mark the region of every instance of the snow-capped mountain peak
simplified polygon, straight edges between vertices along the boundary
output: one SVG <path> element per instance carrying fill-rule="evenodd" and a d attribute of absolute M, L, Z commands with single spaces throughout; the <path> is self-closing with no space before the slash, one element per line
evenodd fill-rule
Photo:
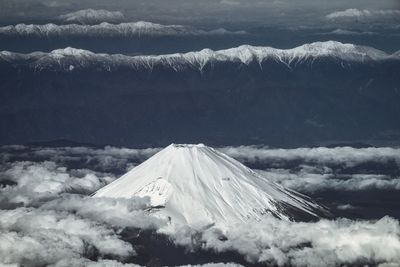
<path fill-rule="evenodd" d="M 71 47 L 65 47 L 67 48 L 54 50 L 50 53 L 51 56 L 56 57 L 71 56 L 76 57 L 91 56 L 95 56 L 96 54 L 87 50 L 73 48 Z"/>
<path fill-rule="evenodd" d="M 377 60 L 389 57 L 389 55 L 382 51 L 370 47 L 360 46 L 352 44 L 345 44 L 335 41 L 328 41 L 324 42 L 316 42 L 289 49 L 277 49 L 270 47 L 258 47 L 247 45 L 243 45 L 236 48 L 218 51 L 216 53 L 224 54 L 231 58 L 236 57 L 240 59 L 244 63 L 252 61 L 253 58 L 260 62 L 265 59 L 270 58 L 274 58 L 279 60 L 283 60 L 288 63 L 292 62 L 294 60 L 300 61 L 309 58 L 329 57 L 343 60 L 354 61 L 373 60 Z"/>
<path fill-rule="evenodd" d="M 355 59 L 360 58 L 376 60 L 389 55 L 384 52 L 373 48 L 372 47 L 360 46 L 352 44 L 345 44 L 340 42 L 334 41 L 327 41 L 325 42 L 315 42 L 310 44 L 306 44 L 296 48 L 291 49 L 293 54 L 299 56 L 311 55 L 318 56 L 335 56 L 340 57 L 344 56 Z"/>
<path fill-rule="evenodd" d="M 285 220 L 296 219 L 297 215 L 304 216 L 317 217 L 320 207 L 303 196 L 266 179 L 232 158 L 212 148 L 202 144 L 194 145 L 186 144 L 182 145 L 172 144 L 110 184 L 97 191 L 93 197 L 131 198 L 136 196 L 141 197 L 150 197 L 151 205 L 158 215 L 169 217 L 173 223 L 186 224 L 195 227 L 239 221 L 257 220 L 264 216 L 274 216 Z"/>
<path fill-rule="evenodd" d="M 84 10 L 80 10 L 59 16 L 58 18 L 63 21 L 66 22 L 77 22 L 85 24 L 86 23 L 94 23 L 102 21 L 115 22 L 117 22 L 125 20 L 125 18 L 121 11 L 110 11 L 102 9 L 82 9 Z"/>
<path fill-rule="evenodd" d="M 59 25 L 51 23 L 45 24 L 19 24 L 0 27 L 0 34 L 7 36 L 25 36 L 48 37 L 61 37 L 63 38 L 73 36 L 98 37 L 131 36 L 139 37 L 143 35 L 150 36 L 189 36 L 226 35 L 247 34 L 243 31 L 229 31 L 225 29 L 219 29 L 207 31 L 187 26 L 179 25 L 164 25 L 145 21 L 129 22 L 124 22 L 116 24 L 110 23 L 106 21 L 102 21 L 101 23 L 88 25 L 84 24 L 75 24 L 77 23 Z"/>
<path fill-rule="evenodd" d="M 2 51 L 0 58 L 6 61 L 11 62 L 17 59 L 19 63 L 27 62 L 36 69 L 52 68 L 59 66 L 63 69 L 69 70 L 71 64 L 79 67 L 94 66 L 98 69 L 104 69 L 108 71 L 120 67 L 124 67 L 136 69 L 147 69 L 151 71 L 155 65 L 163 66 L 172 70 L 177 71 L 184 69 L 193 68 L 202 71 L 207 64 L 213 64 L 217 62 L 227 62 L 248 65 L 255 63 L 261 65 L 267 61 L 271 61 L 283 64 L 288 67 L 291 68 L 303 63 L 312 65 L 316 60 L 323 59 L 327 59 L 345 66 L 341 63 L 345 62 L 349 64 L 357 62 L 381 61 L 389 59 L 398 60 L 399 58 L 396 54 L 389 55 L 382 51 L 369 47 L 350 44 L 345 44 L 333 41 L 319 42 L 304 45 L 290 49 L 278 49 L 270 47 L 259 47 L 247 45 L 243 45 L 239 47 L 216 51 L 209 49 L 193 52 L 151 56 L 129 56 L 117 54 L 97 54 L 86 50 L 70 48 L 58 49 L 47 53 L 43 52 L 36 52 L 29 54 L 21 54 Z"/>

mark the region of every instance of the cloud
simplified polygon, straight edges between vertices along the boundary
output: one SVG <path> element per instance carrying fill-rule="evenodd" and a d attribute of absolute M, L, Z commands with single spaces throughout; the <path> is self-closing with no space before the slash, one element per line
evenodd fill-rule
<path fill-rule="evenodd" d="M 259 171 L 262 176 L 288 187 L 301 192 L 310 193 L 327 190 L 342 191 L 381 190 L 400 190 L 400 176 L 397 171 L 400 166 L 400 148 L 379 147 L 359 148 L 345 147 L 325 148 L 327 147 L 308 148 L 286 149 L 271 149 L 266 147 L 244 146 L 239 147 L 229 147 L 221 148 L 222 151 L 246 164 L 252 164 L 264 170 Z M 390 168 L 394 171 L 387 172 Z"/>
<path fill-rule="evenodd" d="M 242 265 L 234 263 L 208 263 L 210 264 L 194 265 L 183 265 L 180 267 L 241 267 Z"/>
<path fill-rule="evenodd" d="M 108 146 L 102 148 L 84 147 L 39 147 L 17 146 L 2 146 L 0 149 L 0 163 L 7 164 L 11 161 L 13 161 L 16 155 L 18 160 L 31 160 L 36 162 L 41 161 L 50 161 L 63 166 L 81 166 L 84 168 L 100 172 L 107 173 L 117 170 L 120 172 L 125 172 L 137 164 L 145 160 L 162 149 L 160 148 L 150 148 L 140 149 L 120 148 Z"/>
<path fill-rule="evenodd" d="M 400 190 L 400 178 L 395 178 L 388 175 L 374 174 L 355 174 L 339 175 L 334 173 L 332 169 L 328 168 L 315 168 L 308 166 L 302 166 L 300 170 L 296 171 L 284 169 L 271 169 L 258 171 L 261 175 L 267 179 L 272 180 L 294 190 L 306 193 L 313 193 L 317 191 L 324 191 L 328 190 L 341 191 L 347 191 L 378 190 Z"/>
<path fill-rule="evenodd" d="M 21 203 L 27 205 L 41 200 L 54 198 L 59 194 L 65 192 L 71 192 L 90 193 L 104 186 L 116 178 L 109 174 L 103 174 L 85 169 L 79 169 L 69 170 L 65 167 L 60 166 L 53 162 L 49 161 L 39 163 L 33 162 L 17 162 L 9 164 L 5 170 L 0 173 L 0 181 L 6 181 L 10 184 L 0 188 L 0 202 Z"/>
<path fill-rule="evenodd" d="M 79 258 L 82 256 L 90 257 L 96 254 L 105 255 L 113 255 L 119 257 L 126 257 L 135 253 L 131 245 L 119 239 L 112 229 L 89 220 L 80 218 L 72 214 L 31 208 L 19 208 L 12 210 L 0 210 L 0 262 L 8 264 L 21 264 L 31 266 L 38 266 L 56 263 L 60 260 L 67 258 Z"/>
<path fill-rule="evenodd" d="M 355 148 L 347 147 L 325 148 L 270 149 L 265 147 L 246 146 L 218 148 L 223 152 L 250 166 L 254 165 L 264 177 L 275 181 L 295 190 L 307 193 L 326 190 L 345 191 L 374 190 L 400 190 L 400 177 L 395 173 L 388 173 L 388 168 L 392 168 L 394 172 L 400 167 L 400 148 Z M 158 152 L 160 148 L 137 149 L 119 148 L 108 146 L 104 148 L 74 147 L 44 148 L 3 147 L 2 151 L 3 163 L 13 159 L 14 155 L 18 154 L 20 159 L 29 159 L 41 162 L 24 162 L 4 163 L 2 172 L 0 169 L 0 180 L 16 183 L 0 189 L 1 194 L 0 199 L 7 202 L 31 204 L 47 198 L 52 199 L 54 195 L 66 192 L 75 192 L 89 194 L 103 186 Z M 56 162 L 48 161 L 50 158 Z"/>
<path fill-rule="evenodd" d="M 330 148 L 324 147 L 306 148 L 284 149 L 278 149 L 256 146 L 239 146 L 235 147 L 230 146 L 217 148 L 220 151 L 243 162 L 248 162 L 252 163 L 263 162 L 277 167 L 290 161 L 300 161 L 303 163 L 311 163 L 323 165 L 341 164 L 347 167 L 352 167 L 360 164 L 373 162 L 380 163 L 392 162 L 400 166 L 400 148 L 382 147 L 352 148 L 354 147 L 338 147 Z M 141 149 L 121 148 L 110 146 L 106 146 L 103 148 L 81 147 L 58 147 L 54 148 L 48 147 L 6 146 L 0 147 L 1 155 L 0 159 L 5 162 L 15 155 L 19 158 L 34 159 L 44 161 L 54 161 L 60 164 L 82 161 L 85 165 L 96 169 L 98 168 L 103 170 L 111 168 L 113 165 L 123 169 L 130 163 L 139 163 L 145 160 L 161 150 L 163 148 L 149 148 Z"/>
<path fill-rule="evenodd" d="M 72 267 L 70 266 L 77 267 L 137 267 L 140 265 L 125 263 L 119 262 L 115 260 L 100 260 L 95 262 L 84 258 L 81 258 L 77 259 L 63 259 L 52 265 L 49 265 L 49 267 Z"/>
<path fill-rule="evenodd" d="M 93 199 L 85 195 L 116 178 L 113 174 L 85 168 L 102 166 L 108 168 L 119 161 L 124 162 L 117 167 L 123 172 L 131 164 L 136 164 L 156 153 L 160 149 L 131 149 L 110 147 L 100 148 L 77 147 L 51 148 L 33 148 L 21 146 L 13 147 L 1 147 L 0 180 L 14 182 L 0 188 L 3 201 L 15 201 L 14 195 L 29 206 L 0 211 L 0 264 L 17 264 L 31 266 L 100 266 L 131 267 L 136 265 L 124 263 L 125 259 L 135 259 L 135 234 L 130 235 L 132 244 L 124 240 L 119 234 L 137 228 L 165 234 L 178 245 L 183 245 L 196 251 L 210 250 L 216 252 L 237 252 L 250 262 L 282 266 L 324 266 L 378 264 L 388 267 L 400 261 L 400 228 L 398 220 L 388 217 L 375 221 L 357 221 L 345 219 L 326 220 L 310 223 L 280 221 L 273 218 L 267 218 L 263 221 L 228 225 L 223 229 L 214 227 L 198 232 L 186 227 L 173 229 L 165 228 L 166 222 L 145 211 L 149 204 L 149 198 L 118 199 L 100 198 Z M 262 147 L 226 147 L 221 150 L 246 162 L 267 162 L 281 167 L 272 167 L 261 171 L 265 176 L 296 189 L 306 190 L 362 190 L 366 188 L 394 188 L 399 181 L 382 174 L 349 174 L 342 177 L 326 164 L 340 164 L 352 166 L 372 161 L 380 163 L 393 162 L 399 164 L 398 149 L 378 148 L 363 149 L 349 148 L 308 148 L 279 150 Z M 210 267 L 228 266 L 232 267 L 240 265 L 215 263 L 203 265 Z M 301 162 L 289 169 L 286 164 L 292 161 Z M 353 208 L 352 202 L 337 208 L 346 209 Z"/>
<path fill-rule="evenodd" d="M 261 263 L 282 266 L 333 266 L 359 264 L 370 264 L 400 262 L 400 228 L 398 220 L 387 217 L 377 221 L 354 221 L 342 219 L 332 221 L 324 220 L 313 223 L 296 223 L 282 221 L 272 218 L 250 225 L 235 225 L 226 230 L 211 228 L 201 233 L 200 242 L 203 248 L 207 248 L 219 252 L 236 251 L 243 255 L 252 263 Z M 176 242 L 187 243 L 188 239 L 176 239 Z"/>
<path fill-rule="evenodd" d="M 211 249 L 217 253 L 231 251 L 235 251 L 241 254 L 251 263 L 256 263 L 297 266 L 334 266 L 346 264 L 371 263 L 388 263 L 400 261 L 400 230 L 399 221 L 386 217 L 376 221 L 354 221 L 343 219 L 333 221 L 323 220 L 313 223 L 299 223 L 282 221 L 274 218 L 268 218 L 259 222 L 251 222 L 251 226 L 239 224 L 229 225 L 226 229 L 210 228 L 201 233 L 188 229 L 169 234 L 178 245 L 193 246 L 201 245 L 201 249 Z M 79 214 L 50 210 L 19 208 L 12 211 L 0 211 L 0 237 L 0 261 L 7 264 L 18 263 L 23 263 L 30 266 L 51 264 L 61 267 L 73 262 L 75 266 L 129 266 L 116 261 L 104 261 L 94 262 L 84 257 L 90 257 L 97 249 L 100 254 L 108 255 L 110 253 L 122 258 L 135 253 L 129 244 L 119 239 L 117 235 L 107 226 L 91 220 L 81 213 Z M 234 264 L 206 264 L 205 266 L 241 266 Z"/>
<path fill-rule="evenodd" d="M 78 147 L 40 148 L 42 147 L 35 148 L 30 152 L 24 155 L 28 156 L 31 155 L 32 157 L 39 158 L 43 160 L 53 160 L 62 164 L 64 163 L 79 162 L 84 162 L 86 166 L 102 171 L 107 171 L 115 169 L 127 170 L 126 168 L 132 167 L 136 163 L 143 161 L 161 150 L 161 148 L 132 149 L 128 148 L 120 148 L 109 146 L 102 148 Z"/>
<path fill-rule="evenodd" d="M 51 23 L 42 25 L 38 24 L 19 24 L 0 27 L 0 34 L 8 36 L 30 36 L 47 38 L 52 37 L 66 38 L 67 37 L 125 37 L 158 36 L 201 36 L 246 34 L 246 31 L 229 31 L 223 28 L 214 29 L 208 31 L 180 25 L 165 25 L 142 21 L 136 22 L 128 22 L 116 24 L 111 24 L 107 22 L 103 22 L 99 24 L 89 25 L 68 24 L 64 25 L 59 25 Z"/>
<path fill-rule="evenodd" d="M 92 198 L 76 194 L 65 194 L 39 205 L 35 208 L 18 208 L 11 210 L 0 210 L 0 264 L 23 264 L 29 266 L 39 266 L 52 264 L 56 266 L 71 266 L 71 262 L 76 266 L 137 266 L 135 265 L 124 265 L 117 261 L 101 261 L 94 262 L 88 259 L 96 259 L 106 256 L 118 260 L 134 256 L 136 252 L 130 243 L 123 240 L 117 233 L 126 228 L 138 228 L 144 230 L 154 230 L 166 224 L 166 222 L 153 216 L 143 210 L 150 205 L 148 198 L 122 199 Z"/>
<path fill-rule="evenodd" d="M 73 259 L 72 261 L 70 260 L 63 260 L 54 265 L 48 266 L 51 267 L 68 267 L 72 266 L 77 267 L 135 267 L 140 265 L 132 264 L 125 264 L 117 261 L 111 260 L 100 260 L 96 262 L 91 261 L 87 259 Z M 180 265 L 180 267 L 239 267 L 243 266 L 238 264 L 232 263 L 208 263 L 210 264 L 194 265 Z"/>
<path fill-rule="evenodd" d="M 42 209 L 69 212 L 100 223 L 105 223 L 122 229 L 126 227 L 155 230 L 165 225 L 166 221 L 153 216 L 149 213 L 145 211 L 150 205 L 150 199 L 146 198 L 117 199 L 113 198 L 96 198 L 94 199 L 86 196 L 72 195 L 66 195 L 60 198 L 50 201 L 41 206 Z"/>
<path fill-rule="evenodd" d="M 219 149 L 223 152 L 242 161 L 249 162 L 266 162 L 278 165 L 287 161 L 299 161 L 325 165 L 340 164 L 347 167 L 355 166 L 364 163 L 372 162 L 381 163 L 394 162 L 400 166 L 400 148 L 380 147 L 357 148 L 347 147 L 342 147 L 328 148 L 324 147 L 308 148 L 284 149 L 271 149 L 267 147 L 247 146 L 240 146 L 238 147 L 226 147 Z"/>
<path fill-rule="evenodd" d="M 58 16 L 58 20 L 59 19 L 65 22 L 77 22 L 83 24 L 90 24 L 104 22 L 111 22 L 115 23 L 117 22 L 121 22 L 125 20 L 123 13 L 119 11 L 110 11 L 102 9 L 84 9 L 78 11 L 65 14 Z"/>

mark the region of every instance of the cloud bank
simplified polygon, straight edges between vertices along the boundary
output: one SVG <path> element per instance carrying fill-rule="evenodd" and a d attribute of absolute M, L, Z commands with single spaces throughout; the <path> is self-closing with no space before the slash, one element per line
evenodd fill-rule
<path fill-rule="evenodd" d="M 286 149 L 271 149 L 266 147 L 246 146 L 228 147 L 221 148 L 221 151 L 245 163 L 254 165 L 258 168 L 261 175 L 285 186 L 304 193 L 311 193 L 328 190 L 343 191 L 384 190 L 400 190 L 400 173 L 397 171 L 400 166 L 400 148 L 378 147 L 359 148 L 345 147 L 325 148 L 327 147 L 308 148 Z M 392 170 L 390 173 L 383 170 Z"/>
<path fill-rule="evenodd" d="M 106 146 L 102 148 L 86 147 L 39 147 L 17 146 L 3 146 L 0 150 L 2 152 L 0 155 L 0 162 L 6 163 L 10 163 L 15 155 L 27 161 L 34 159 L 38 161 L 52 161 L 58 164 L 65 165 L 77 165 L 101 172 L 108 173 L 118 170 L 121 172 L 125 172 L 137 164 L 150 157 L 162 149 L 160 148 L 147 148 L 143 149 L 121 148 L 110 146 Z"/>
<path fill-rule="evenodd" d="M 236 225 L 229 230 L 209 229 L 202 233 L 200 242 L 204 242 L 203 246 L 213 249 L 219 252 L 234 250 L 246 256 L 248 261 L 254 263 L 261 263 L 282 266 L 337 266 L 341 265 L 395 263 L 400 262 L 400 226 L 398 221 L 388 217 L 385 217 L 377 221 L 354 221 L 343 219 L 332 221 L 324 220 L 314 223 L 298 223 L 284 222 L 273 218 L 250 225 Z M 177 237 L 176 241 L 186 243 L 187 239 Z"/>
<path fill-rule="evenodd" d="M 138 266 L 133 264 L 139 252 L 135 244 L 136 232 L 130 232 L 132 228 L 167 234 L 170 241 L 194 251 L 235 252 L 243 256 L 248 262 L 282 266 L 328 266 L 366 264 L 389 266 L 400 261 L 400 221 L 390 217 L 370 221 L 345 219 L 325 220 L 310 223 L 281 221 L 273 218 L 266 218 L 259 222 L 229 225 L 223 229 L 212 227 L 200 232 L 187 228 L 164 228 L 169 223 L 147 212 L 149 198 L 117 199 L 99 198 L 93 199 L 87 196 L 106 183 L 112 182 L 118 175 L 109 172 L 117 161 L 123 162 L 116 166 L 122 172 L 133 165 L 138 164 L 157 152 L 158 148 L 145 149 L 72 147 L 46 148 L 22 146 L 0 147 L 0 264 L 20 264 L 28 266 L 41 266 L 45 265 L 57 267 L 70 266 Z M 246 163 L 269 162 L 268 168 L 261 171 L 264 176 L 290 187 L 307 192 L 315 190 L 363 190 L 367 188 L 399 189 L 399 179 L 386 174 L 337 173 L 333 165 L 338 164 L 348 169 L 367 162 L 400 164 L 397 148 L 323 148 L 271 149 L 263 147 L 226 147 L 220 149 Z M 338 206 L 339 210 L 350 210 L 358 208 L 349 203 Z M 233 264 L 207 264 L 202 266 L 240 266 Z M 130 243 L 121 235 L 123 231 L 131 235 Z"/>
<path fill-rule="evenodd" d="M 366 190 L 400 190 L 400 149 L 384 147 L 378 148 L 355 148 L 347 147 L 325 148 L 270 149 L 266 147 L 246 146 L 224 147 L 218 149 L 223 152 L 256 169 L 265 177 L 301 192 L 310 193 L 327 190 L 361 191 Z M 2 153 L 3 169 L 0 173 L 2 180 L 17 184 L 0 189 L 2 193 L 1 199 L 6 199 L 10 202 L 30 204 L 48 198 L 54 193 L 62 193 L 76 191 L 89 194 L 103 186 L 158 152 L 161 148 L 135 149 L 107 146 L 103 148 L 75 147 L 43 148 L 38 147 L 30 149 L 23 147 L 3 147 Z M 41 162 L 21 161 L 11 163 L 6 161 L 12 160 L 15 153 L 25 159 L 34 159 Z M 75 166 L 71 170 L 64 166 Z"/>
<path fill-rule="evenodd" d="M 388 175 L 370 174 L 361 174 L 339 175 L 335 174 L 332 169 L 328 168 L 321 169 L 308 166 L 304 166 L 298 171 L 294 171 L 283 169 L 272 169 L 258 172 L 264 177 L 279 183 L 286 187 L 305 193 L 313 193 L 319 191 L 325 191 L 329 190 L 340 191 L 352 191 L 375 190 L 400 190 L 400 177 L 392 177 Z"/>
<path fill-rule="evenodd" d="M 382 147 L 352 148 L 354 147 L 341 147 L 329 148 L 325 147 L 307 148 L 285 149 L 271 149 L 267 147 L 247 146 L 241 146 L 237 147 L 226 147 L 219 149 L 223 152 L 240 160 L 251 162 L 264 161 L 277 164 L 287 161 L 295 161 L 310 162 L 325 165 L 339 164 L 348 167 L 356 166 L 358 164 L 371 162 L 384 163 L 392 161 L 400 166 L 400 148 Z"/>
<path fill-rule="evenodd" d="M 12 203 L 22 203 L 25 205 L 34 203 L 46 199 L 50 199 L 61 193 L 68 192 L 79 192 L 87 194 L 104 186 L 115 179 L 114 176 L 83 169 L 68 170 L 67 168 L 59 166 L 55 162 L 46 161 L 41 163 L 25 162 L 18 162 L 8 165 L 6 170 L 0 173 L 2 180 L 12 184 L 1 188 L 0 202 L 5 201 Z"/>
<path fill-rule="evenodd" d="M 8 264 L 16 263 L 29 266 L 37 266 L 56 263 L 62 259 L 71 258 L 79 258 L 84 255 L 90 258 L 91 254 L 112 255 L 120 257 L 126 257 L 135 252 L 130 244 L 120 240 L 113 230 L 89 220 L 80 218 L 71 214 L 51 211 L 44 211 L 36 209 L 19 208 L 14 210 L 1 210 L 0 213 L 0 262 Z"/>

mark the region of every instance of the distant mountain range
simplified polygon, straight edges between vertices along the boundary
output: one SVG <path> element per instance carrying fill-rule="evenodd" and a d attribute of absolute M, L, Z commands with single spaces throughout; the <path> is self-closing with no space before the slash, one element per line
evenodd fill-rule
<path fill-rule="evenodd" d="M 198 69 L 200 72 L 207 64 L 210 65 L 226 62 L 237 63 L 247 65 L 254 63 L 258 64 L 262 67 L 263 62 L 272 61 L 283 64 L 289 68 L 293 68 L 300 64 L 312 64 L 316 60 L 328 59 L 340 63 L 344 68 L 346 64 L 354 62 L 361 62 L 389 60 L 400 60 L 400 56 L 397 54 L 389 55 L 382 51 L 369 47 L 350 44 L 343 44 L 339 42 L 330 41 L 326 42 L 318 42 L 310 44 L 306 44 L 292 49 L 285 50 L 268 47 L 257 47 L 246 45 L 230 49 L 215 51 L 209 49 L 181 54 L 175 54 L 155 56 L 128 56 L 117 54 L 112 55 L 106 54 L 97 54 L 86 50 L 69 48 L 54 50 L 48 53 L 38 52 L 27 54 L 14 53 L 6 51 L 0 52 L 0 60 L 13 64 L 22 65 L 26 65 L 37 70 L 47 68 L 55 71 L 64 70 L 71 71 L 77 68 L 90 68 L 94 67 L 109 71 L 115 70 L 121 68 L 146 69 L 151 71 L 154 66 L 160 65 L 171 69 L 175 71 L 191 68 Z"/>
<path fill-rule="evenodd" d="M 122 12 L 118 11 L 110 11 L 102 9 L 85 9 L 61 15 L 56 18 L 64 22 L 74 22 L 78 23 L 87 24 L 103 22 L 113 22 L 115 23 L 125 21 L 125 17 Z"/>
<path fill-rule="evenodd" d="M 139 21 L 135 22 L 128 22 L 113 24 L 107 22 L 103 22 L 99 24 L 90 25 L 74 24 L 63 24 L 59 25 L 52 23 L 40 25 L 38 24 L 20 24 L 0 27 L 0 36 L 15 36 L 48 37 L 63 37 L 61 38 L 82 36 L 91 37 L 142 36 L 164 36 L 199 35 L 213 35 L 236 34 L 247 34 L 243 31 L 234 31 L 234 32 L 221 28 L 208 31 L 181 25 L 165 25 L 143 21 Z"/>
<path fill-rule="evenodd" d="M 281 146 L 293 146 L 343 142 L 365 142 L 373 145 L 382 143 L 400 144 L 400 58 L 397 53 L 390 55 L 373 48 L 329 41 L 307 44 L 296 48 L 284 50 L 267 47 L 242 46 L 226 50 L 214 51 L 207 49 L 196 52 L 154 56 L 135 56 L 100 54 L 72 48 L 60 49 L 48 53 L 40 52 L 21 54 L 4 51 L 0 53 L 0 70 L 2 74 L 0 81 L 0 143 L 21 143 L 61 139 L 98 144 L 135 145 L 164 145 L 174 142 L 190 143 L 201 142 L 220 145 L 229 144 L 263 144 Z"/>

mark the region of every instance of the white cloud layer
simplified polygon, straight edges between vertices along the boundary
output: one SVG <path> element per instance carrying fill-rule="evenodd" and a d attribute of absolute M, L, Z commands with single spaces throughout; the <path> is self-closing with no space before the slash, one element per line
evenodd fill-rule
<path fill-rule="evenodd" d="M 183 265 L 180 267 L 240 267 L 243 265 L 232 263 L 208 263 L 210 264 L 196 265 Z"/>
<path fill-rule="evenodd" d="M 122 240 L 110 229 L 107 226 L 99 224 L 87 219 L 83 219 L 69 213 L 63 212 L 57 212 L 49 210 L 41 210 L 30 208 L 18 208 L 14 210 L 0 210 L 0 262 L 8 264 L 15 263 L 30 266 L 39 266 L 47 264 L 57 263 L 60 260 L 68 258 L 78 258 L 85 255 L 94 253 L 94 249 L 103 255 L 112 255 L 120 257 L 125 257 L 135 253 L 131 245 Z"/>
<path fill-rule="evenodd" d="M 332 221 L 324 220 L 314 223 L 297 223 L 281 221 L 273 218 L 249 225 L 234 225 L 227 230 L 209 229 L 202 233 L 201 238 L 202 246 L 220 252 L 234 250 L 245 256 L 247 260 L 254 263 L 258 262 L 281 266 L 333 266 L 358 264 L 389 263 L 400 262 L 400 228 L 398 220 L 386 217 L 375 222 L 371 221 L 354 221 L 343 219 Z M 188 239 L 178 235 L 176 242 L 189 245 Z"/>
<path fill-rule="evenodd" d="M 391 161 L 396 162 L 400 167 L 400 148 L 382 147 L 355 148 L 349 147 L 342 147 L 328 148 L 324 147 L 308 148 L 284 149 L 271 149 L 266 147 L 246 146 L 241 146 L 237 147 L 226 147 L 219 149 L 223 152 L 240 160 L 254 162 L 266 161 L 272 163 L 274 162 L 278 164 L 284 161 L 296 161 L 317 163 L 322 165 L 331 164 L 341 164 L 347 167 L 351 167 L 363 163 L 373 162 L 384 163 Z"/>
<path fill-rule="evenodd" d="M 316 191 L 327 190 L 338 190 L 351 191 L 377 189 L 382 190 L 400 190 L 400 177 L 387 174 L 371 173 L 367 172 L 363 173 L 338 173 L 333 167 L 345 169 L 370 164 L 391 164 L 396 168 L 400 167 L 400 148 L 395 148 L 383 147 L 377 148 L 373 147 L 365 148 L 339 147 L 333 148 L 320 147 L 316 148 L 280 149 L 271 149 L 263 147 L 247 146 L 242 146 L 238 147 L 229 147 L 221 148 L 222 151 L 235 158 L 243 162 L 258 164 L 268 164 L 268 169 L 258 171 L 265 177 L 275 181 L 285 186 L 301 192 L 311 193 Z M 291 162 L 296 167 L 287 169 Z"/>
<path fill-rule="evenodd" d="M 1 148 L 0 182 L 9 181 L 0 188 L 0 207 L 21 202 L 26 206 L 13 209 L 0 209 L 0 265 L 50 266 L 54 267 L 75 266 L 133 267 L 137 265 L 124 263 L 126 258 L 134 259 L 137 252 L 134 246 L 123 239 L 119 234 L 131 228 L 165 232 L 164 228 L 168 222 L 162 220 L 145 211 L 149 206 L 149 198 L 121 199 L 91 198 L 86 195 L 116 178 L 112 174 L 102 171 L 78 168 L 74 169 L 65 167 L 80 160 L 82 165 L 93 166 L 97 169 L 107 169 L 120 162 L 117 167 L 124 170 L 138 161 L 143 161 L 160 149 L 132 149 L 109 147 L 103 149 L 91 148 L 31 148 L 19 146 Z M 181 228 L 169 233 L 175 243 L 198 249 L 206 249 L 218 252 L 236 251 L 250 262 L 283 266 L 328 266 L 368 264 L 390 267 L 400 262 L 400 226 L 398 220 L 388 217 L 375 221 L 358 221 L 345 219 L 325 220 L 309 223 L 281 221 L 273 218 L 247 224 L 229 225 L 223 229 L 212 227 L 199 233 L 187 228 Z M 350 168 L 368 162 L 383 164 L 390 162 L 398 165 L 400 161 L 399 148 L 320 148 L 274 149 L 244 146 L 220 148 L 224 152 L 245 162 L 269 162 L 272 167 L 262 171 L 263 175 L 287 186 L 305 192 L 328 190 L 400 189 L 400 179 L 382 174 L 359 173 L 340 176 L 330 166 L 337 164 Z M 351 202 L 337 207 L 342 210 L 357 209 Z M 281 168 L 291 161 L 300 162 L 294 169 Z M 224 266 L 233 267 L 237 264 L 216 264 L 203 265 L 210 267 Z M 18 160 L 29 158 L 33 161 L 16 161 L 12 159 L 17 155 Z"/>
<path fill-rule="evenodd" d="M 400 261 L 400 228 L 398 220 L 386 217 L 376 221 L 354 221 L 343 219 L 332 221 L 324 220 L 314 223 L 299 223 L 282 221 L 274 218 L 269 218 L 259 222 L 252 222 L 251 227 L 247 225 L 232 225 L 225 229 L 210 228 L 201 233 L 194 232 L 189 229 L 183 229 L 171 234 L 175 242 L 180 245 L 193 246 L 201 245 L 202 249 L 211 249 L 217 252 L 236 251 L 244 256 L 249 262 L 258 263 L 275 264 L 279 266 L 289 265 L 294 266 L 335 266 L 343 264 L 384 263 L 393 263 Z M 30 266 L 49 264 L 60 267 L 72 262 L 77 266 L 129 266 L 116 261 L 105 261 L 93 262 L 87 259 L 95 248 L 100 254 L 111 255 L 122 258 L 135 253 L 130 244 L 123 241 L 117 236 L 107 223 L 103 224 L 85 217 L 83 213 L 77 215 L 71 213 L 51 210 L 19 208 L 11 211 L 0 211 L 0 262 L 6 264 L 21 263 Z M 207 266 L 239 266 L 234 264 L 212 264 Z"/>
<path fill-rule="evenodd" d="M 167 224 L 163 220 L 150 215 L 149 213 L 144 211 L 145 209 L 150 207 L 150 199 L 146 198 L 121 199 L 103 198 L 96 198 L 94 199 L 89 197 L 76 195 L 65 195 L 65 196 L 46 203 L 42 205 L 42 209 L 73 213 L 88 219 L 96 221 L 100 223 L 105 223 L 119 228 L 130 227 L 145 229 L 157 229 Z"/>
<path fill-rule="evenodd" d="M 115 260 L 100 260 L 95 262 L 87 259 L 85 258 L 80 258 L 78 259 L 63 259 L 59 261 L 55 264 L 49 265 L 49 267 L 72 267 L 70 266 L 77 267 L 137 267 L 140 265 L 126 263 L 126 264 L 120 262 Z"/>
<path fill-rule="evenodd" d="M 279 169 L 259 170 L 258 172 L 264 177 L 279 183 L 286 187 L 305 193 L 312 193 L 318 191 L 328 190 L 343 191 L 357 191 L 378 189 L 379 190 L 400 190 L 400 177 L 394 178 L 386 175 L 374 174 L 362 174 L 340 175 L 335 174 L 330 168 L 315 168 L 308 166 L 304 166 L 298 171 L 293 171 L 285 169 Z"/>
<path fill-rule="evenodd" d="M 142 161 L 150 157 L 162 149 L 158 148 L 135 149 L 127 148 L 120 148 L 109 146 L 102 148 L 103 149 L 86 147 L 71 147 L 49 148 L 37 148 L 32 150 L 30 154 L 25 154 L 25 156 L 30 156 L 53 160 L 62 163 L 81 161 L 83 161 L 88 165 L 101 170 L 116 169 L 114 168 L 121 169 L 130 168 L 134 165 L 133 162 Z"/>
<path fill-rule="evenodd" d="M 104 186 L 116 178 L 109 174 L 102 174 L 89 170 L 84 169 L 74 170 L 69 170 L 65 167 L 59 166 L 54 162 L 46 161 L 41 163 L 29 162 L 19 162 L 11 163 L 6 170 L 0 172 L 2 179 L 16 184 L 3 187 L 0 187 L 0 201 L 7 201 L 13 203 L 17 203 L 30 204 L 45 199 L 51 199 L 61 193 L 73 191 L 76 192 L 89 193 Z"/>
<path fill-rule="evenodd" d="M 343 164 L 348 167 L 350 167 L 360 164 L 370 162 L 385 163 L 391 161 L 395 162 L 400 165 L 400 148 L 386 147 L 370 147 L 364 148 L 342 147 L 329 148 L 325 147 L 282 149 L 254 146 L 239 146 L 235 147 L 230 146 L 217 148 L 222 152 L 241 161 L 248 162 L 262 162 L 277 163 L 285 161 L 296 161 L 317 163 L 322 164 Z M 24 157 L 38 157 L 50 161 L 64 162 L 82 160 L 90 164 L 93 160 L 100 163 L 99 167 L 103 166 L 108 168 L 113 165 L 117 165 L 117 167 L 122 167 L 133 160 L 138 161 L 143 161 L 160 151 L 163 148 L 149 148 L 143 149 L 121 148 L 109 146 L 102 148 L 80 147 L 68 147 L 46 148 L 40 147 L 30 148 L 23 146 L 3 146 L 0 160 L 6 161 L 15 153 Z M 123 162 L 123 164 L 118 165 L 118 162 Z"/>

